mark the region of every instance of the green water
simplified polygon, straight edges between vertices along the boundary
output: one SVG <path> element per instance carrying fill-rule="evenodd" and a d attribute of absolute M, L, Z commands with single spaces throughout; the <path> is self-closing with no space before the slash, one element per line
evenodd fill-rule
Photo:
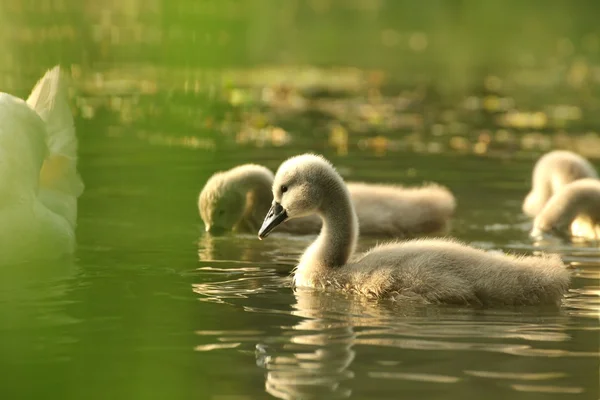
<path fill-rule="evenodd" d="M 24 97 L 44 70 L 59 62 L 71 73 L 75 89 L 71 96 L 80 143 L 80 170 L 87 187 L 79 202 L 78 249 L 72 258 L 0 269 L 0 399 L 209 399 L 214 400 L 340 398 L 367 399 L 599 399 L 600 354 L 600 251 L 597 246 L 556 244 L 546 250 L 559 253 L 572 271 L 572 286 L 559 309 L 481 309 L 374 302 L 335 293 L 291 290 L 289 273 L 312 238 L 274 234 L 262 242 L 253 235 L 211 237 L 205 234 L 196 207 L 198 193 L 210 174 L 248 161 L 275 168 L 287 157 L 307 150 L 325 154 L 347 179 L 415 185 L 431 180 L 448 186 L 459 201 L 451 235 L 480 248 L 528 254 L 539 252 L 527 235 L 530 223 L 520 212 L 535 158 L 553 148 L 568 148 L 587 156 L 600 168 L 599 42 L 596 1 L 538 1 L 518 2 L 355 0 L 291 1 L 270 0 L 116 1 L 0 1 L 0 90 Z M 360 250 L 373 246 L 377 239 L 360 239 Z"/>
<path fill-rule="evenodd" d="M 573 285 L 560 310 L 476 310 L 458 307 L 411 307 L 390 303 L 375 303 L 332 293 L 291 291 L 289 275 L 295 259 L 312 238 L 274 235 L 261 242 L 253 236 L 205 236 L 195 208 L 195 198 L 204 181 L 213 171 L 243 162 L 258 161 L 273 167 L 291 150 L 232 150 L 211 156 L 198 151 L 149 145 L 136 139 L 107 137 L 97 125 L 89 134 L 82 132 L 81 170 L 88 187 L 80 202 L 79 247 L 74 260 L 25 266 L 3 272 L 0 311 L 4 321 L 0 330 L 2 398 L 111 399 L 210 399 L 279 398 L 465 398 L 598 398 L 598 277 L 600 255 L 597 248 L 565 248 L 559 251 L 573 266 Z M 457 237 L 480 247 L 532 253 L 519 203 L 527 190 L 530 160 L 505 162 L 495 159 L 446 155 L 412 155 L 408 153 L 382 159 L 363 154 L 346 158 L 330 156 L 348 177 L 378 181 L 381 170 L 390 182 L 416 183 L 427 178 L 450 186 L 460 202 L 453 231 Z M 375 241 L 363 240 L 360 247 L 367 247 Z"/>

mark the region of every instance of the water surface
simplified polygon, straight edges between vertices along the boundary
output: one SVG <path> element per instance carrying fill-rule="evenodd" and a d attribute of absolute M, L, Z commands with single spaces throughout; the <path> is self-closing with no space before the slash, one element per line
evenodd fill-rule
<path fill-rule="evenodd" d="M 218 154 L 183 148 L 155 145 L 130 137 L 111 137 L 103 126 L 94 126 L 82 136 L 81 169 L 88 186 L 80 202 L 79 249 L 73 260 L 22 266 L 3 271 L 0 301 L 0 342 L 3 398 L 119 399 L 142 398 L 202 399 L 297 398 L 571 398 L 594 399 L 598 397 L 600 253 L 596 247 L 560 246 L 556 248 L 570 265 L 574 282 L 560 309 L 477 309 L 451 306 L 421 306 L 369 301 L 344 294 L 291 289 L 289 275 L 297 257 L 313 237 L 296 237 L 279 234 L 260 242 L 254 235 L 212 237 L 205 234 L 194 205 L 198 191 L 211 172 L 247 161 L 261 162 L 273 168 L 288 155 L 303 149 L 229 149 Z M 528 222 L 520 213 L 520 202 L 527 190 L 531 160 L 511 160 L 455 155 L 398 153 L 382 158 L 363 153 L 341 158 L 327 152 L 348 179 L 416 184 L 424 180 L 438 181 L 454 190 L 459 204 L 453 232 L 459 239 L 483 248 L 528 253 L 537 251 L 527 237 Z M 377 240 L 363 239 L 359 247 L 367 248 Z"/>

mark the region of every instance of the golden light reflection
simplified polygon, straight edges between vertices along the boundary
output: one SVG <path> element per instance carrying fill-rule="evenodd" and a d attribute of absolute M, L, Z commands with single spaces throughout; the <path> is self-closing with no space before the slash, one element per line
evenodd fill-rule
<path fill-rule="evenodd" d="M 217 146 L 232 144 L 257 147 L 283 147 L 303 138 L 309 130 L 319 130 L 311 136 L 331 148 L 341 157 L 355 151 L 365 151 L 381 156 L 400 151 L 409 151 L 435 154 L 446 151 L 491 156 L 508 156 L 559 148 L 577 151 L 589 158 L 600 158 L 600 138 L 597 132 L 579 127 L 592 116 L 585 105 L 563 101 L 540 105 L 537 109 L 519 106 L 521 99 L 515 93 L 503 94 L 527 76 L 520 72 L 507 84 L 508 78 L 498 75 L 486 75 L 482 83 L 488 93 L 465 96 L 456 108 L 439 107 L 428 104 L 434 92 L 426 85 L 399 89 L 395 93 L 385 89 L 389 81 L 389 75 L 383 70 L 362 70 L 355 68 L 322 68 L 297 66 L 218 70 L 197 68 L 165 69 L 150 65 L 91 73 L 78 64 L 72 64 L 70 73 L 77 84 L 77 91 L 73 93 L 76 114 L 85 119 L 94 119 L 103 111 L 117 116 L 120 124 L 133 127 L 150 119 L 159 118 L 187 126 L 184 138 L 173 132 L 151 132 L 147 124 L 136 137 L 158 145 L 181 146 L 213 151 Z M 564 82 L 568 83 L 575 70 L 583 75 L 584 66 L 578 64 L 576 68 L 565 71 Z M 155 101 L 167 92 L 171 98 L 160 104 Z M 298 125 L 303 120 L 312 122 Z"/>

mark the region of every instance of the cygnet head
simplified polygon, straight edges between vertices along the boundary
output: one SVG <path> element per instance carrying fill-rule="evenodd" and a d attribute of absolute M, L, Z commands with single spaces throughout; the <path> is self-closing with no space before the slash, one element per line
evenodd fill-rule
<path fill-rule="evenodd" d="M 567 221 L 567 218 L 563 216 L 552 222 L 546 221 L 544 214 L 538 214 L 534 220 L 533 226 L 529 234 L 532 239 L 542 241 L 542 240 L 546 241 L 563 240 L 567 241 L 570 240 L 571 236 L 569 232 L 571 221 Z"/>
<path fill-rule="evenodd" d="M 258 233 L 260 239 L 264 238 L 276 227 L 288 219 L 297 218 L 317 213 L 321 213 L 323 204 L 329 192 L 339 187 L 345 188 L 343 181 L 335 171 L 334 167 L 323 157 L 312 154 L 306 154 L 290 158 L 281 164 L 276 174 L 272 188 L 274 201 Z"/>
<path fill-rule="evenodd" d="M 246 198 L 244 193 L 233 185 L 227 182 L 225 172 L 221 172 L 214 175 L 209 179 L 200 194 L 199 199 L 199 205 L 200 215 L 205 225 L 205 231 L 214 234 L 220 234 L 231 230 L 243 216 Z"/>
<path fill-rule="evenodd" d="M 530 236 L 535 239 L 547 239 L 551 237 L 554 237 L 566 240 L 570 238 L 569 230 L 570 226 L 576 215 L 576 211 L 572 204 L 568 205 L 566 199 L 563 204 L 559 204 L 555 201 L 548 202 L 549 207 L 544 208 L 534 219 Z"/>

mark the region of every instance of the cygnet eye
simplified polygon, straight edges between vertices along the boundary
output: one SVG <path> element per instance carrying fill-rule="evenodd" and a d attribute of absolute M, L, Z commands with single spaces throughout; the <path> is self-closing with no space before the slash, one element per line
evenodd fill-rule
<path fill-rule="evenodd" d="M 281 192 L 284 193 L 288 190 L 288 187 L 286 185 L 282 185 L 281 188 Z"/>

